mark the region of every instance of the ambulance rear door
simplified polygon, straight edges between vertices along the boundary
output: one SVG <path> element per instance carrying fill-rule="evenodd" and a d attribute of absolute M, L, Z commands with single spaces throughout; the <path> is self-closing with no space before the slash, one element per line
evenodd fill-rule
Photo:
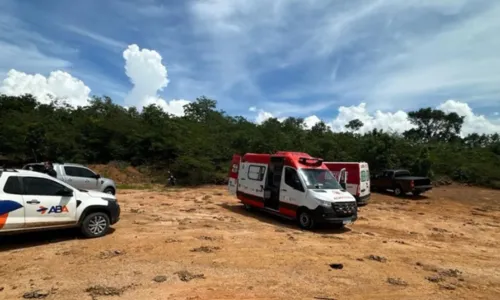
<path fill-rule="evenodd" d="M 237 154 L 234 154 L 232 160 L 231 165 L 229 170 L 228 187 L 230 194 L 236 195 L 238 188 L 238 174 L 240 166 L 241 160 L 241 156 Z"/>

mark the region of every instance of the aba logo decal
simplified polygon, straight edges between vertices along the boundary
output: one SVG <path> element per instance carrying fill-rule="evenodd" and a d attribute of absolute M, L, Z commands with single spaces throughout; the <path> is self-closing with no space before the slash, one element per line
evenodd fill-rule
<path fill-rule="evenodd" d="M 57 214 L 65 212 L 69 212 L 68 208 L 64 205 L 64 206 L 57 205 L 59 206 L 51 206 L 50 209 L 46 207 L 42 206 L 41 205 L 37 211 L 43 215 L 46 213 L 48 214 L 57 213 Z"/>
<path fill-rule="evenodd" d="M 9 200 L 0 200 L 0 228 L 1 230 L 4 226 L 7 220 L 9 213 L 23 207 L 21 204 L 15 201 Z"/>

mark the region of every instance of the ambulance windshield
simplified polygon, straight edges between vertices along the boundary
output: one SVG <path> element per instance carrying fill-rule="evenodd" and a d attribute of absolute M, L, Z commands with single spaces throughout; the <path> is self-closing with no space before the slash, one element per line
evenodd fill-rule
<path fill-rule="evenodd" d="M 300 173 L 305 183 L 309 189 L 343 189 L 342 187 L 333 175 L 329 170 L 321 169 L 299 169 L 299 173 Z"/>

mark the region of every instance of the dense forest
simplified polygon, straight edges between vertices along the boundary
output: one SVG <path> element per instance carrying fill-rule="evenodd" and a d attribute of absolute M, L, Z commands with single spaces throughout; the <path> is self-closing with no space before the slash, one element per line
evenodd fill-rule
<path fill-rule="evenodd" d="M 30 95 L 15 97 L 0 95 L 0 155 L 4 161 L 19 165 L 26 162 L 46 160 L 87 163 L 107 163 L 111 161 L 124 161 L 136 166 L 147 166 L 159 179 L 170 169 L 182 184 L 223 183 L 226 179 L 232 154 L 249 152 L 270 153 L 280 150 L 300 151 L 332 161 L 365 161 L 369 163 L 372 173 L 383 168 L 406 168 L 417 174 L 430 176 L 438 181 L 443 179 L 492 187 L 500 188 L 500 134 L 486 135 L 473 134 L 463 138 L 459 137 L 464 118 L 454 113 L 447 114 L 439 110 L 425 108 L 408 113 L 408 117 L 417 128 L 398 134 L 377 130 L 364 134 L 356 133 L 363 124 L 360 120 L 353 120 L 346 124 L 346 132 L 334 133 L 322 122 L 307 130 L 301 118 L 289 118 L 282 122 L 275 119 L 270 119 L 259 125 L 238 116 L 230 116 L 216 107 L 216 101 L 202 96 L 185 107 L 185 117 L 176 117 L 168 114 L 158 107 L 153 105 L 146 107 L 140 112 L 135 108 L 125 108 L 112 102 L 108 97 L 93 97 L 88 106 L 75 108 L 55 102 L 49 105 L 40 103 Z"/>

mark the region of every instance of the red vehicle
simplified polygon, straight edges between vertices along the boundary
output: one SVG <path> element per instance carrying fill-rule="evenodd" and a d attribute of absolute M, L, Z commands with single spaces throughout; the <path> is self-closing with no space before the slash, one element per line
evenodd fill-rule
<path fill-rule="evenodd" d="M 346 181 L 346 190 L 353 195 L 356 199 L 358 205 L 366 205 L 370 198 L 370 179 L 369 168 L 368 163 L 364 162 L 325 162 L 326 167 L 335 175 L 340 182 L 341 176 L 340 174 L 343 169 L 345 169 L 345 174 L 346 178 L 341 178 Z"/>
<path fill-rule="evenodd" d="M 262 154 L 248 153 L 242 156 L 234 154 L 229 174 L 228 190 L 233 194 L 244 204 L 247 209 L 256 208 L 287 218 L 297 220 L 301 228 L 310 229 L 317 223 L 328 223 L 342 226 L 353 223 L 357 218 L 357 207 L 355 198 L 342 187 L 335 177 L 327 168 L 321 159 L 312 157 L 306 153 L 290 152 L 278 152 L 274 154 Z"/>

